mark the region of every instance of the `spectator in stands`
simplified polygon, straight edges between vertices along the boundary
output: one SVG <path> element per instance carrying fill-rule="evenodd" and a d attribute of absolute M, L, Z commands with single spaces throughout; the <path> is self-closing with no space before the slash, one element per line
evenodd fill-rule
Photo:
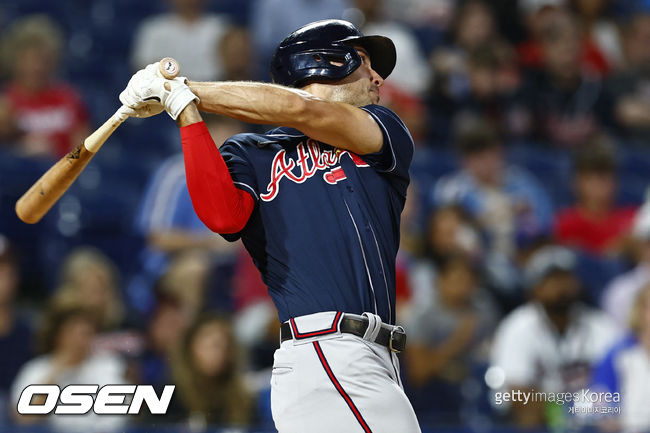
<path fill-rule="evenodd" d="M 496 29 L 495 19 L 490 8 L 486 2 L 479 0 L 465 2 L 458 10 L 449 43 L 434 50 L 430 58 L 433 73 L 429 98 L 429 104 L 432 115 L 433 125 L 430 132 L 437 139 L 447 142 L 450 134 L 450 126 L 452 118 L 460 108 L 465 106 L 468 101 L 474 99 L 474 90 L 480 91 L 485 88 L 485 80 L 477 81 L 472 81 L 471 77 L 478 78 L 477 73 L 471 74 L 470 69 L 477 70 L 478 63 L 482 63 L 481 69 L 489 71 L 488 75 L 491 79 L 487 87 L 493 88 L 494 72 L 497 68 L 498 54 L 492 49 L 499 39 Z M 486 69 L 485 57 L 491 57 L 490 67 Z M 481 54 L 487 47 L 491 47 L 487 56 Z M 474 60 L 470 66 L 469 60 L 474 52 Z M 480 89 L 472 89 L 473 84 L 478 85 Z M 481 57 L 482 62 L 477 62 L 477 57 Z M 476 95 L 476 99 L 481 99 L 481 95 Z"/>
<path fill-rule="evenodd" d="M 7 31 L 2 58 L 4 67 L 8 69 L 10 79 L 0 95 L 0 142 L 7 142 L 13 151 L 21 155 L 39 157 L 60 157 L 71 151 L 74 145 L 80 144 L 89 133 L 88 114 L 77 91 L 71 86 L 56 79 L 59 56 L 64 43 L 60 28 L 50 19 L 40 15 L 22 17 L 15 21 Z"/>
<path fill-rule="evenodd" d="M 24 388 L 31 384 L 55 384 L 62 388 L 71 384 L 95 384 L 100 385 L 125 383 L 125 365 L 121 360 L 109 353 L 92 352 L 92 346 L 96 333 L 96 322 L 94 314 L 81 306 L 67 305 L 50 307 L 46 312 L 40 338 L 40 347 L 44 354 L 29 361 L 21 368 L 12 385 L 12 399 L 14 408 Z M 63 416 L 16 415 L 17 421 L 22 424 L 45 422 L 54 430 L 65 432 L 105 432 L 122 431 L 127 420 L 124 416 L 97 415 L 91 411 L 85 415 Z M 43 403 L 44 396 L 37 396 Z"/>
<path fill-rule="evenodd" d="M 525 81 L 520 97 L 523 104 L 531 117 L 536 128 L 532 133 L 538 140 L 560 146 L 573 147 L 581 145 L 596 133 L 599 120 L 604 111 L 602 84 L 598 76 L 582 69 L 581 60 L 581 37 L 575 21 L 572 16 L 565 12 L 557 12 L 541 34 L 541 45 L 543 56 L 543 69 L 530 71 Z"/>
<path fill-rule="evenodd" d="M 623 59 L 618 26 L 611 19 L 611 7 L 614 2 L 611 0 L 570 0 L 569 4 L 571 8 L 576 14 L 583 33 L 583 45 L 589 46 L 589 50 L 600 53 L 605 61 L 603 65 L 603 72 L 607 73 L 622 63 Z"/>
<path fill-rule="evenodd" d="M 11 384 L 20 368 L 33 354 L 31 341 L 32 333 L 31 327 L 27 320 L 18 313 L 14 304 L 14 300 L 19 282 L 19 274 L 18 263 L 7 238 L 0 234 L 0 351 L 3 355 L 0 359 L 0 407 L 5 408 Z M 2 422 L 3 413 L 0 413 L 0 425 Z"/>
<path fill-rule="evenodd" d="M 409 395 L 420 420 L 438 418 L 459 420 L 463 400 L 461 388 L 464 381 L 477 370 L 477 366 L 486 360 L 485 346 L 483 344 L 491 334 L 496 321 L 497 313 L 495 307 L 480 289 L 480 275 L 475 265 L 467 255 L 449 255 L 441 261 L 435 286 L 429 288 L 433 293 L 434 301 L 426 306 L 416 305 L 413 309 L 413 315 L 407 323 L 407 331 L 409 335 L 409 345 L 406 355 L 406 368 L 409 386 Z"/>
<path fill-rule="evenodd" d="M 183 332 L 189 324 L 188 318 L 183 313 L 180 301 L 169 295 L 158 290 L 155 309 L 149 317 L 146 325 L 145 348 L 139 359 L 137 375 L 139 383 L 153 384 L 159 396 L 165 385 L 172 383 L 172 379 L 170 363 L 173 352 L 179 343 Z"/>
<path fill-rule="evenodd" d="M 183 74 L 195 80 L 204 81 L 216 80 L 222 78 L 223 68 L 217 50 L 218 44 L 230 24 L 224 16 L 205 12 L 205 0 L 168 0 L 171 8 L 170 12 L 145 19 L 136 31 L 131 59 L 133 67 L 136 70 L 170 55 L 180 62 Z"/>
<path fill-rule="evenodd" d="M 71 252 L 64 260 L 62 267 L 60 283 L 53 296 L 53 302 L 59 304 L 80 304 L 94 315 L 99 331 L 108 331 L 117 329 L 124 324 L 125 316 L 125 308 L 122 302 L 118 270 L 110 259 L 99 250 L 93 247 L 79 247 Z"/>
<path fill-rule="evenodd" d="M 144 349 L 144 343 L 142 335 L 134 329 L 138 323 L 128 314 L 124 303 L 119 271 L 111 259 L 94 247 L 82 246 L 74 249 L 65 258 L 61 269 L 60 282 L 52 297 L 52 303 L 59 305 L 80 305 L 92 313 L 96 319 L 97 333 L 94 344 L 97 349 L 115 352 L 127 357 L 137 357 Z"/>
<path fill-rule="evenodd" d="M 616 190 L 616 175 L 617 167 L 613 150 L 603 139 L 586 146 L 577 153 L 574 159 L 574 176 L 573 185 L 576 201 L 572 207 L 560 211 L 555 217 L 554 234 L 557 241 L 562 244 L 598 256 L 614 256 L 624 251 L 629 243 L 629 234 L 636 211 L 634 206 L 617 206 L 615 202 Z"/>
<path fill-rule="evenodd" d="M 196 249 L 184 251 L 174 255 L 165 272 L 161 277 L 158 283 L 157 287 L 160 292 L 177 300 L 180 304 L 181 312 L 186 320 L 191 321 L 206 305 L 206 290 L 210 273 L 213 264 L 208 252 Z"/>
<path fill-rule="evenodd" d="M 601 306 L 623 329 L 628 325 L 629 319 L 637 294 L 641 288 L 650 282 L 650 203 L 647 198 L 645 203 L 635 215 L 632 231 L 632 237 L 637 263 L 633 269 L 613 279 L 607 286 L 603 294 Z"/>
<path fill-rule="evenodd" d="M 491 10 L 486 2 L 478 0 L 473 0 L 465 3 L 457 12 L 449 43 L 437 49 L 432 53 L 430 61 L 436 75 L 434 83 L 444 94 L 451 98 L 455 98 L 457 92 L 466 92 L 468 82 L 466 72 L 466 61 L 468 53 L 473 52 L 481 46 L 498 38 L 495 20 Z"/>
<path fill-rule="evenodd" d="M 480 260 L 482 252 L 482 246 L 480 236 L 475 224 L 467 214 L 462 207 L 453 204 L 440 207 L 432 211 L 427 219 L 422 249 L 419 259 L 414 261 L 409 270 L 408 283 L 411 290 L 410 304 L 411 308 L 425 307 L 434 304 L 434 292 L 430 288 L 435 287 L 438 274 L 438 267 L 450 256 L 469 256 L 476 261 Z"/>
<path fill-rule="evenodd" d="M 177 398 L 176 402 L 181 404 L 174 409 L 194 427 L 200 429 L 208 424 L 244 426 L 251 424 L 255 417 L 254 410 L 254 400 L 245 387 L 239 370 L 243 367 L 229 320 L 223 317 L 209 314 L 198 317 L 185 333 L 179 346 L 172 365 L 173 381 L 176 385 Z"/>
<path fill-rule="evenodd" d="M 481 0 L 471 0 L 464 3 L 455 14 L 456 21 L 453 26 L 453 46 L 462 52 L 470 52 L 477 48 L 485 42 L 498 38 L 495 19 L 491 9 L 489 3 Z"/>
<path fill-rule="evenodd" d="M 545 44 L 546 34 L 554 27 L 571 16 L 566 8 L 569 2 L 565 0 L 523 0 L 519 2 L 520 9 L 529 37 L 517 46 L 521 65 L 526 68 L 540 69 L 544 67 L 546 53 Z M 579 38 L 576 49 L 578 50 L 579 63 L 582 69 L 598 76 L 604 76 L 609 70 L 610 66 L 605 56 L 600 50 L 598 45 L 589 38 L 582 38 L 577 20 L 571 23 Z M 595 4 L 601 0 L 595 0 Z"/>
<path fill-rule="evenodd" d="M 650 284 L 645 284 L 638 293 L 629 317 L 633 336 L 624 338 L 612 348 L 604 359 L 594 370 L 592 389 L 597 392 L 619 393 L 620 401 L 608 403 L 604 401 L 596 402 L 597 406 L 608 406 L 619 408 L 620 412 L 605 416 L 597 420 L 601 427 L 601 431 L 650 431 L 650 412 L 647 404 L 650 399 L 649 375 L 650 355 Z"/>
<path fill-rule="evenodd" d="M 166 159 L 154 173 L 149 181 L 136 218 L 135 231 L 146 240 L 146 246 L 140 254 L 140 271 L 129 283 L 126 291 L 129 304 L 137 311 L 146 312 L 153 308 L 152 289 L 169 265 L 172 256 L 190 250 L 200 250 L 212 256 L 230 257 L 237 249 L 217 235 L 211 232 L 199 219 L 194 211 L 186 184 L 183 154 L 176 154 Z M 241 123 L 222 117 L 213 116 L 206 122 L 215 142 L 221 144 L 229 137 L 244 130 Z"/>
<path fill-rule="evenodd" d="M 386 14 L 383 0 L 353 0 L 353 6 L 362 13 L 356 23 L 365 35 L 378 34 L 384 35 L 394 41 L 398 54 L 397 62 L 389 80 L 385 84 L 391 86 L 395 86 L 400 90 L 417 97 L 422 96 L 429 84 L 429 72 L 426 58 L 420 47 L 411 29 L 406 25 L 390 19 Z"/>
<path fill-rule="evenodd" d="M 236 26 L 231 26 L 224 34 L 220 40 L 218 46 L 218 53 L 219 61 L 222 66 L 221 80 L 240 81 L 252 80 L 255 76 L 255 65 L 251 35 L 246 27 Z M 222 119 L 221 122 L 229 122 Z"/>
<path fill-rule="evenodd" d="M 512 266 L 511 261 L 515 256 L 518 240 L 535 238 L 550 231 L 552 213 L 550 201 L 546 193 L 537 180 L 521 168 L 507 163 L 504 156 L 502 140 L 494 126 L 482 119 L 464 122 L 457 135 L 456 145 L 460 152 L 462 167 L 460 171 L 443 177 L 435 185 L 432 195 L 435 205 L 458 204 L 476 221 L 487 236 L 486 255 L 487 264 L 491 274 L 490 279 L 499 280 L 498 285 L 515 285 L 511 270 Z"/>
<path fill-rule="evenodd" d="M 623 28 L 625 54 L 627 62 L 624 68 L 607 82 L 607 93 L 612 102 L 612 114 L 621 133 L 635 145 L 646 146 L 650 141 L 650 86 L 650 14 L 635 15 L 629 24 Z"/>
<path fill-rule="evenodd" d="M 491 387 L 506 391 L 515 390 L 549 392 L 575 392 L 587 386 L 591 368 L 619 336 L 619 331 L 614 322 L 602 312 L 579 303 L 580 283 L 574 273 L 576 259 L 572 252 L 562 247 L 550 245 L 541 248 L 530 257 L 525 269 L 525 277 L 531 300 L 510 313 L 498 326 L 493 343 L 491 357 L 491 366 L 487 376 L 498 379 L 488 381 Z M 540 426 L 546 423 L 544 401 L 537 401 L 526 404 L 514 401 L 511 408 L 512 420 L 520 427 Z"/>
<path fill-rule="evenodd" d="M 443 123 L 450 125 L 461 121 L 467 116 L 481 116 L 489 119 L 496 124 L 503 125 L 508 137 L 518 137 L 525 134 L 530 128 L 530 119 L 520 108 L 515 97 L 520 87 L 520 76 L 515 53 L 511 46 L 504 41 L 490 40 L 481 44 L 466 54 L 465 59 L 464 73 L 467 86 L 465 91 L 454 93 L 435 85 L 431 98 L 431 109 L 435 116 L 437 125 Z M 453 81 L 447 81 L 447 86 L 457 86 Z M 440 131 L 434 131 L 439 136 Z"/>
<path fill-rule="evenodd" d="M 434 263 L 438 264 L 449 256 L 454 255 L 470 255 L 477 259 L 480 255 L 481 251 L 481 242 L 474 222 L 463 207 L 455 204 L 450 204 L 436 209 L 430 214 L 428 222 L 426 244 L 424 250 L 424 256 Z"/>

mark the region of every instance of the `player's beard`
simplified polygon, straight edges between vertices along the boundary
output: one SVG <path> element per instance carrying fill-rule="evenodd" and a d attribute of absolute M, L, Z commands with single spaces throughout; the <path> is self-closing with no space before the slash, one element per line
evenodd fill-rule
<path fill-rule="evenodd" d="M 375 104 L 379 102 L 378 90 L 376 93 L 371 91 L 372 88 L 369 89 L 365 83 L 359 82 L 348 83 L 335 85 L 328 99 L 335 102 L 341 102 L 360 107 L 366 105 Z"/>

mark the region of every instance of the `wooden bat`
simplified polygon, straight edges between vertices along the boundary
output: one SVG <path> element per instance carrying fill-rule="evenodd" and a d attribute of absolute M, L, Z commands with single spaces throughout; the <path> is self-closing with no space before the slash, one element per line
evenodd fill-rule
<path fill-rule="evenodd" d="M 31 224 L 37 223 L 69 188 L 95 154 L 117 128 L 121 124 L 128 118 L 128 110 L 127 106 L 121 106 L 110 118 L 72 151 L 57 162 L 41 176 L 17 202 L 15 208 L 16 214 L 23 222 Z M 179 75 L 180 69 L 178 62 L 172 58 L 166 57 L 159 62 L 159 71 L 164 78 L 172 79 Z"/>

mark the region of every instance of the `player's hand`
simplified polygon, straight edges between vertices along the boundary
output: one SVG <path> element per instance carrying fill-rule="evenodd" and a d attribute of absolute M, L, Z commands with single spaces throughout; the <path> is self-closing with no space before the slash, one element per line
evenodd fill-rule
<path fill-rule="evenodd" d="M 158 114 L 165 109 L 161 101 L 164 94 L 164 87 L 163 78 L 154 72 L 154 66 L 157 70 L 157 64 L 152 64 L 134 74 L 129 81 L 125 89 L 120 93 L 119 98 L 123 105 L 129 108 L 128 114 L 132 117 L 146 118 Z"/>
<path fill-rule="evenodd" d="M 164 107 L 160 103 L 156 102 L 149 102 L 138 106 L 134 108 L 129 107 L 125 112 L 129 117 L 145 118 L 153 116 L 158 114 L 164 111 Z"/>
<path fill-rule="evenodd" d="M 198 98 L 191 91 L 187 85 L 185 77 L 177 77 L 172 80 L 167 80 L 160 75 L 158 63 L 153 63 L 133 75 L 126 88 L 120 95 L 120 101 L 126 106 L 132 109 L 136 117 L 148 117 L 160 113 L 164 108 L 174 120 L 187 105 L 194 101 L 198 102 Z"/>
<path fill-rule="evenodd" d="M 188 105 L 193 102 L 199 103 L 199 99 L 191 90 L 187 84 L 187 77 L 177 77 L 172 80 L 165 80 L 165 86 L 169 85 L 170 91 L 168 95 L 163 103 L 168 114 L 175 120 Z"/>

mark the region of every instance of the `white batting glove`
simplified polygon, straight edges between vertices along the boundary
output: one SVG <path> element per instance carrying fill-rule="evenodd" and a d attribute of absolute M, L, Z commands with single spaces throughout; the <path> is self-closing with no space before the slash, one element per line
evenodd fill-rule
<path fill-rule="evenodd" d="M 165 109 L 174 121 L 187 105 L 194 101 L 198 104 L 200 100 L 191 90 L 187 84 L 187 77 L 177 77 L 172 80 L 165 80 L 169 85 L 171 89 L 163 102 Z"/>
<path fill-rule="evenodd" d="M 156 101 L 152 101 L 144 104 L 138 105 L 137 108 L 133 108 L 127 107 L 123 112 L 130 117 L 143 118 L 151 117 L 160 113 L 164 111 L 164 107 Z"/>
<path fill-rule="evenodd" d="M 159 83 L 162 78 L 154 72 L 158 65 L 152 64 L 134 74 L 129 81 L 126 88 L 120 93 L 119 98 L 123 105 L 130 109 L 129 116 L 143 118 L 152 116 L 158 114 L 165 109 L 161 102 L 161 96 L 164 92 L 163 84 Z"/>
<path fill-rule="evenodd" d="M 193 101 L 199 101 L 186 84 L 186 78 L 178 77 L 172 80 L 164 79 L 159 73 L 158 63 L 153 63 L 133 75 L 126 88 L 120 95 L 120 101 L 126 106 L 132 109 L 136 117 L 148 117 L 159 113 L 164 108 L 174 120 L 187 105 Z"/>

